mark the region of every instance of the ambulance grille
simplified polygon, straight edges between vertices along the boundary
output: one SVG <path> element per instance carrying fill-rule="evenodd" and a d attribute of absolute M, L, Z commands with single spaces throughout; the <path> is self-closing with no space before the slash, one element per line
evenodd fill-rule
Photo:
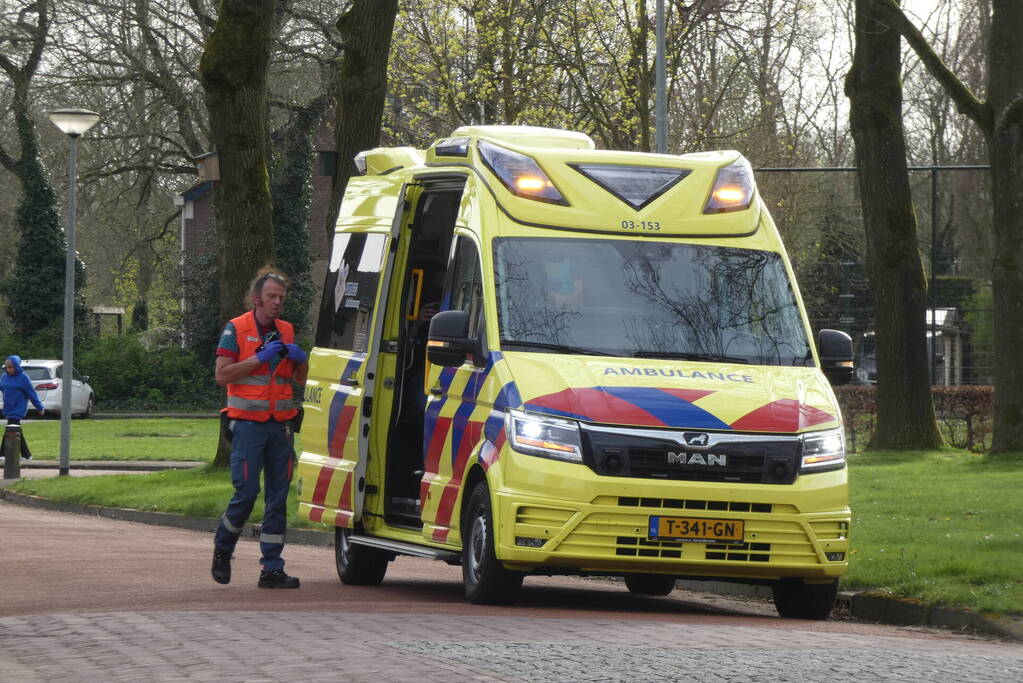
<path fill-rule="evenodd" d="M 681 559 L 682 555 L 682 543 L 652 541 L 642 537 L 620 536 L 616 538 L 616 556 L 626 556 Z"/>
<path fill-rule="evenodd" d="M 701 510 L 745 512 L 771 513 L 773 508 L 771 503 L 757 503 L 729 501 L 686 500 L 676 499 L 645 498 L 631 497 L 618 497 L 618 505 L 626 507 L 646 507 L 685 510 Z"/>
<path fill-rule="evenodd" d="M 792 484 L 798 475 L 801 444 L 797 436 L 697 432 L 660 429 L 642 429 L 582 424 L 581 430 L 584 462 L 598 475 L 607 476 L 684 481 L 739 483 Z M 700 435 L 708 446 L 694 447 L 684 445 L 687 435 Z"/>
<path fill-rule="evenodd" d="M 683 479 L 690 481 L 731 481 L 741 483 L 758 483 L 762 481 L 763 456 L 759 454 L 753 455 L 729 454 L 727 470 L 717 470 L 692 468 L 683 472 L 680 467 L 667 463 L 668 448 L 660 448 L 628 448 L 627 454 L 631 477 L 650 478 Z"/>
<path fill-rule="evenodd" d="M 739 544 L 708 544 L 706 548 L 705 559 L 711 560 L 769 562 L 771 545 L 767 543 L 741 543 Z"/>
<path fill-rule="evenodd" d="M 648 537 L 649 515 L 665 508 L 649 510 L 627 505 L 616 508 L 618 513 L 596 512 L 588 515 L 573 526 L 570 521 L 568 532 L 553 548 L 552 552 L 578 557 L 635 558 L 637 562 L 660 559 L 699 563 L 743 562 L 758 563 L 813 564 L 822 561 L 805 527 L 796 521 L 772 519 L 769 515 L 748 514 L 745 518 L 745 531 L 743 542 L 721 543 L 701 543 L 653 540 Z M 775 514 L 787 508 L 787 504 L 775 504 Z"/>
<path fill-rule="evenodd" d="M 652 541 L 643 537 L 619 536 L 616 540 L 616 555 L 623 556 L 682 559 L 682 543 Z M 770 543 L 742 543 L 738 544 L 707 544 L 704 560 L 716 560 L 750 562 L 769 562 L 771 547 Z"/>

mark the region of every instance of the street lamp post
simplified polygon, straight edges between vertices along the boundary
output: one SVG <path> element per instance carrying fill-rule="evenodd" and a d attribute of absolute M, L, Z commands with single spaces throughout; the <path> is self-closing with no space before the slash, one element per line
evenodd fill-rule
<path fill-rule="evenodd" d="M 77 169 L 77 140 L 99 121 L 99 114 L 85 109 L 62 109 L 50 113 L 48 117 L 53 124 L 69 137 L 68 194 L 66 242 L 65 293 L 63 327 L 63 362 L 61 388 L 61 425 L 59 475 L 69 475 L 70 422 L 71 416 L 71 388 L 73 377 L 73 337 L 74 315 L 76 189 Z"/>
<path fill-rule="evenodd" d="M 664 0 L 657 0 L 656 9 L 656 21 L 655 25 L 656 35 L 655 80 L 655 116 L 656 126 L 655 133 L 656 153 L 667 154 L 667 131 L 668 127 L 667 118 L 666 84 L 665 45 L 665 15 Z"/>

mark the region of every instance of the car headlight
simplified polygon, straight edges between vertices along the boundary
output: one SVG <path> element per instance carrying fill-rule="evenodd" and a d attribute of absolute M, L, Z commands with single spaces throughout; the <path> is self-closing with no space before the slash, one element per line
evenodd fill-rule
<path fill-rule="evenodd" d="M 805 473 L 834 469 L 838 469 L 845 466 L 846 460 L 844 440 L 844 432 L 841 428 L 804 434 L 802 454 L 801 471 Z"/>
<path fill-rule="evenodd" d="M 578 422 L 512 410 L 506 414 L 506 429 L 511 447 L 521 453 L 563 461 L 581 463 L 582 459 Z"/>

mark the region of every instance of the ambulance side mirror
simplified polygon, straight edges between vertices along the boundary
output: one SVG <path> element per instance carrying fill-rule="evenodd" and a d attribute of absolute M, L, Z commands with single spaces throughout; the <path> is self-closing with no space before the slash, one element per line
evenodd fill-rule
<path fill-rule="evenodd" d="M 427 358 L 431 363 L 445 367 L 459 367 L 466 361 L 468 354 L 479 354 L 479 343 L 477 339 L 468 337 L 469 323 L 469 317 L 467 312 L 459 310 L 441 311 L 432 317 L 430 323 L 427 347 Z"/>
<path fill-rule="evenodd" d="M 852 379 L 854 368 L 852 341 L 849 335 L 841 331 L 828 329 L 821 329 L 818 334 L 818 352 L 822 370 L 832 385 L 837 386 L 847 384 Z"/>

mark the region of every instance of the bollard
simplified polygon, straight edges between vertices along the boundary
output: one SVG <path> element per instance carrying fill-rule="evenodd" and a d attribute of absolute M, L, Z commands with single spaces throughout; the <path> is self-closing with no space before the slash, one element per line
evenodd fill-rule
<path fill-rule="evenodd" d="M 2 448 L 2 452 L 5 457 L 3 479 L 16 479 L 20 478 L 21 434 L 21 429 L 20 425 L 15 425 L 7 424 L 4 434 Z"/>

